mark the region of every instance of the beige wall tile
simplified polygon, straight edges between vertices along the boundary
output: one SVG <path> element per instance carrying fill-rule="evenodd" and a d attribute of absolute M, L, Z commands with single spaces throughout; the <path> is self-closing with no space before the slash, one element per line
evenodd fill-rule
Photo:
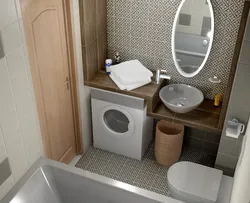
<path fill-rule="evenodd" d="M 8 26 L 13 23 L 17 20 L 17 15 L 16 11 L 15 2 L 14 0 L 1 0 L 0 3 L 0 30 L 7 26 Z"/>
<path fill-rule="evenodd" d="M 23 18 L 22 17 L 20 4 L 20 0 L 15 0 L 16 8 L 18 20 L 19 19 Z"/>
<path fill-rule="evenodd" d="M 33 114 L 30 107 L 31 107 L 33 103 L 32 100 L 30 93 L 29 85 L 26 73 L 25 71 L 25 74 L 17 77 L 12 80 L 12 86 L 14 98 L 18 115 L 19 119 L 23 119 L 28 118 Z"/>
<path fill-rule="evenodd" d="M 1 58 L 3 59 L 0 59 L 0 93 L 1 97 L 0 102 L 0 112 L 2 112 L 6 110 L 10 110 L 14 105 L 13 97 L 12 96 L 11 87 L 9 81 L 9 77 L 7 68 L 7 64 L 5 58 Z M 3 114 L 4 113 L 0 113 L 0 120 L 1 118 L 1 114 Z"/>
<path fill-rule="evenodd" d="M 12 52 L 20 46 L 21 46 L 21 40 L 19 31 L 19 27 L 18 22 L 15 23 L 1 30 L 1 34 L 3 47 L 5 55 L 7 55 Z"/>
<path fill-rule="evenodd" d="M 8 67 L 10 76 L 11 79 L 16 77 L 19 76 L 23 75 L 25 72 L 26 65 L 24 59 L 24 55 L 22 47 L 20 46 L 19 48 L 15 49 L 15 51 L 10 54 L 7 57 L 6 55 L 7 63 Z"/>
<path fill-rule="evenodd" d="M 24 148 L 23 145 L 22 135 L 21 133 L 17 131 L 18 132 L 6 133 L 3 135 L 6 146 L 7 152 L 12 173 L 15 181 L 18 181 L 24 174 L 27 171 L 28 167 L 27 161 Z M 31 153 L 33 152 L 28 152 Z"/>
<path fill-rule="evenodd" d="M 0 199 L 4 196 L 17 180 L 19 180 L 31 164 L 35 162 L 40 156 L 44 154 L 42 147 L 41 135 L 40 130 L 35 101 L 35 99 L 31 96 L 34 90 L 31 80 L 30 69 L 23 29 L 19 0 L 2 0 L 0 3 L 0 31 L 5 57 L 0 59 L 0 93 L 1 97 L 0 102 L 0 161 L 5 158 L 8 157 L 12 173 L 12 176 L 3 183 L 0 187 Z"/>

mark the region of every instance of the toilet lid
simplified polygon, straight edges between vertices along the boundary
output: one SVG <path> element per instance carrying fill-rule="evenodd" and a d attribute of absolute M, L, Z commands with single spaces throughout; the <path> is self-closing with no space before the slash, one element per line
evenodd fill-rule
<path fill-rule="evenodd" d="M 168 172 L 168 182 L 178 191 L 182 193 L 185 193 L 189 195 L 208 200 L 214 202 L 218 199 L 217 198 L 222 177 L 222 171 L 212 168 L 193 163 L 189 162 L 180 162 L 175 164 L 171 167 L 170 168 Z"/>

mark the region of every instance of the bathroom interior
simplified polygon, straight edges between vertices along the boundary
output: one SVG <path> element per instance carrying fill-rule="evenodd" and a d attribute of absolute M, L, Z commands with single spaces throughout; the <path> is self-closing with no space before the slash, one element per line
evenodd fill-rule
<path fill-rule="evenodd" d="M 250 177 L 250 134 L 249 120 L 250 110 L 250 56 L 250 1 L 245 0 L 0 0 L 0 199 L 0 203 L 47 202 L 63 203 L 72 202 L 110 202 L 223 203 L 249 203 Z"/>

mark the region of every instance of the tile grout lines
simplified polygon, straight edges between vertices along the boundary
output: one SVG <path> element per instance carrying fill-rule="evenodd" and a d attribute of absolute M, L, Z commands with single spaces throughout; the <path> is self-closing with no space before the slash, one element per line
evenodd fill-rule
<path fill-rule="evenodd" d="M 153 157 L 154 155 L 154 145 L 152 142 L 141 161 L 137 160 L 127 157 L 91 147 L 89 149 L 76 164 L 76 167 L 104 176 L 129 184 L 164 195 L 170 196 L 170 192 L 168 188 L 167 179 L 167 174 L 168 168 L 158 165 Z M 199 153 L 199 160 L 196 161 L 199 162 L 201 158 L 201 152 L 193 153 L 189 153 L 197 150 L 184 149 L 182 154 L 181 161 L 184 157 L 184 160 L 192 161 L 196 162 L 195 160 L 197 159 L 196 154 Z M 102 164 L 105 163 L 103 167 L 100 167 L 100 164 Z M 88 162 L 85 166 L 86 160 Z"/>

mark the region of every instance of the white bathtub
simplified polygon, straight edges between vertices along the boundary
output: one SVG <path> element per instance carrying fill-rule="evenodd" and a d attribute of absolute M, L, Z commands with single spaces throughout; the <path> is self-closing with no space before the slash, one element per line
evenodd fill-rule
<path fill-rule="evenodd" d="M 1 201 L 0 203 L 75 203 L 155 203 L 159 202 L 170 203 L 181 203 L 180 201 L 152 192 L 145 190 L 111 179 L 89 172 L 60 163 L 43 158 L 40 158 L 30 169 L 24 176 L 9 192 Z"/>

